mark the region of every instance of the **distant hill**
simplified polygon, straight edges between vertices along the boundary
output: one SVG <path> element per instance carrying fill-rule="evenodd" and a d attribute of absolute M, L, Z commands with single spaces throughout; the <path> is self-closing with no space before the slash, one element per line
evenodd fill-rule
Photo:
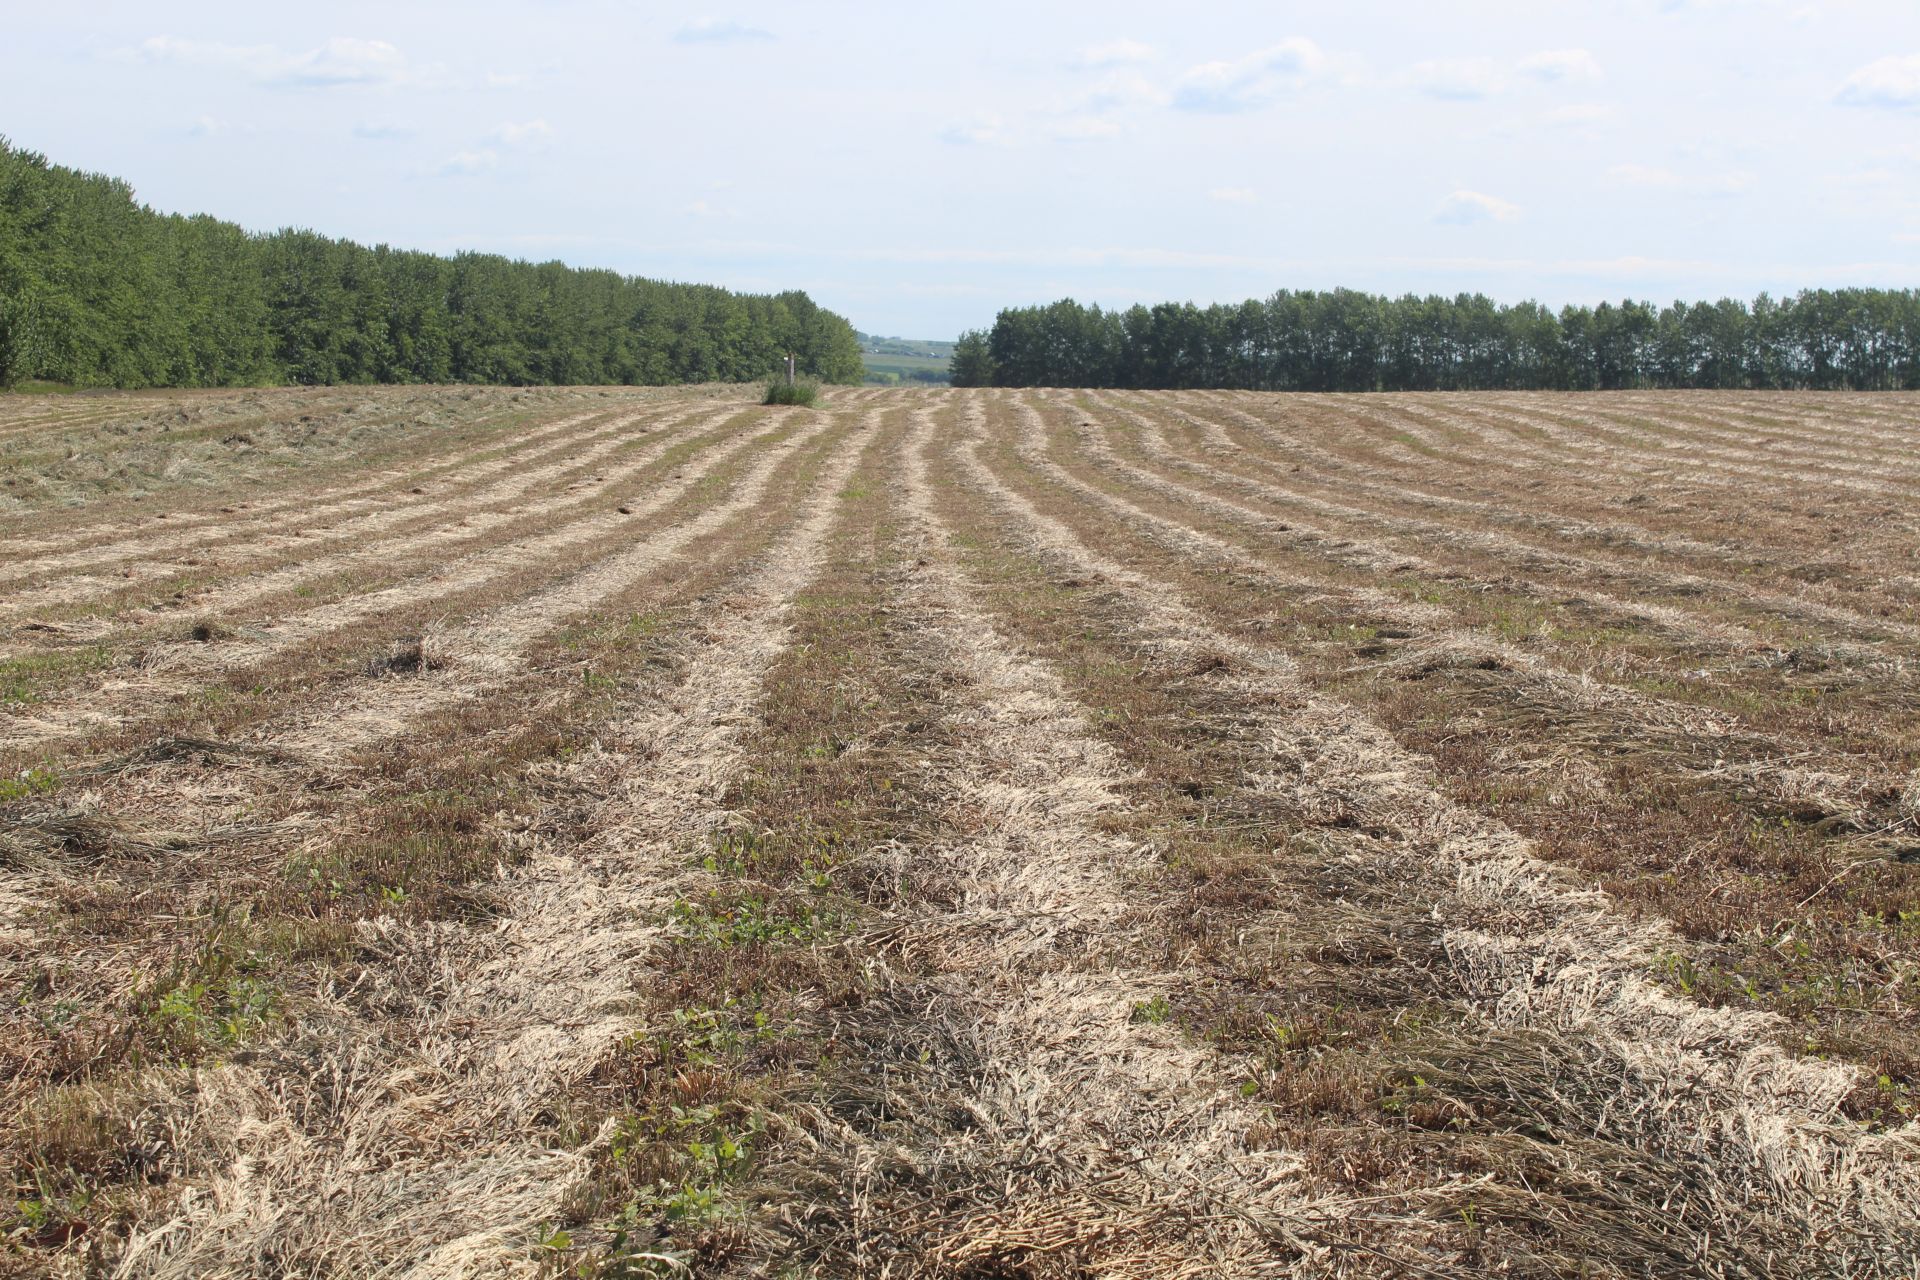
<path fill-rule="evenodd" d="M 878 336 L 856 331 L 856 340 L 859 346 L 867 382 L 884 384 L 920 382 L 943 384 L 948 381 L 947 372 L 955 343 L 951 341 Z"/>

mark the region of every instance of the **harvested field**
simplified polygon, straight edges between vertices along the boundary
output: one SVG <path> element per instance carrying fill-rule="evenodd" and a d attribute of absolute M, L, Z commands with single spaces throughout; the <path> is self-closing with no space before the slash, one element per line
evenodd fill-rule
<path fill-rule="evenodd" d="M 0 1275 L 106 1276 L 1914 1276 L 1920 1247 L 1920 407 L 1903 395 L 1653 393 L 1376 396 L 832 389 L 818 410 L 762 407 L 742 389 L 344 389 L 0 399 L 0 1104 L 10 1185 Z"/>

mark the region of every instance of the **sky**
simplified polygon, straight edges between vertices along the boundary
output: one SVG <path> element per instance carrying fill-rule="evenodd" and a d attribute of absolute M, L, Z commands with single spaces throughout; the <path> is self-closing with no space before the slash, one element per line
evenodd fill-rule
<path fill-rule="evenodd" d="M 472 249 L 756 291 L 802 288 L 870 333 L 935 338 L 989 325 L 999 308 L 1071 297 L 1109 307 L 1166 300 L 1237 301 L 1291 287 L 1488 294 L 1502 301 L 1687 300 L 1846 285 L 1920 286 L 1920 4 L 1907 0 L 1351 0 L 1338 3 L 1069 2 L 688 4 L 577 0 L 269 4 L 11 0 L 0 55 L 0 133 L 60 163 L 123 177 L 154 207 L 439 252 Z"/>

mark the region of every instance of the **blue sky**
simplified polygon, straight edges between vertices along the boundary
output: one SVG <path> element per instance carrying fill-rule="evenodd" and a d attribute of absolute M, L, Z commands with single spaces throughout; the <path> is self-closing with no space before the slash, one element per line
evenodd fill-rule
<path fill-rule="evenodd" d="M 61 162 L 124 176 L 154 206 L 439 251 L 474 248 L 748 289 L 803 287 L 871 332 L 934 337 L 989 323 L 999 306 L 1071 296 L 1108 305 L 1167 299 L 1237 300 L 1289 286 L 1488 293 L 1502 300 L 1701 297 L 1838 284 L 1920 285 L 1920 5 L 1908 0 L 1347 0 L 1343 3 L 853 3 L 680 5 L 592 0 L 176 5 L 81 1 L 14 7 L 0 51 L 0 132 Z"/>

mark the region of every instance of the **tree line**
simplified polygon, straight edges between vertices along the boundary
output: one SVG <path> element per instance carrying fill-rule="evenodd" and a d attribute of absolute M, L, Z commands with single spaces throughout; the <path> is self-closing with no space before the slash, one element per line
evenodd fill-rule
<path fill-rule="evenodd" d="M 859 382 L 863 366 L 852 326 L 799 291 L 759 296 L 469 252 L 448 257 L 333 239 L 303 229 L 257 234 L 211 216 L 164 215 L 138 202 L 126 181 L 59 166 L 0 137 L 0 387 L 28 380 L 123 387 L 319 383 L 472 382 L 518 384 L 650 384 L 747 380 L 768 376 L 793 351 L 803 372 L 830 382 Z"/>
<path fill-rule="evenodd" d="M 1234 305 L 1163 304 L 1108 311 L 1072 301 L 1000 311 L 991 331 L 963 334 L 950 365 L 954 385 L 1046 386 L 1344 392 L 1429 390 L 1678 388 L 1920 390 L 1920 290 L 1810 290 L 1776 300 L 1763 293 L 1750 304 L 1734 299 L 1661 307 L 1638 300 L 1552 310 L 1534 301 L 1502 306 L 1480 294 L 1393 298 L 1340 289 L 1328 292 L 1288 291 Z"/>

